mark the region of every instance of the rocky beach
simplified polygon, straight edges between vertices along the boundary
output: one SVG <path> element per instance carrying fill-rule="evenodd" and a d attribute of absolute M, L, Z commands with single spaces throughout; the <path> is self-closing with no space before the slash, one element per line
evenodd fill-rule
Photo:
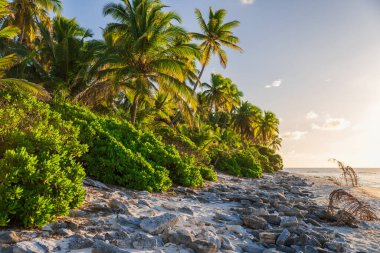
<path fill-rule="evenodd" d="M 312 253 L 333 252 L 380 252 L 380 222 L 358 222 L 358 228 L 332 226 L 333 222 L 325 220 L 329 193 L 333 190 L 341 188 L 325 177 L 309 177 L 283 172 L 267 175 L 260 179 L 245 179 L 219 174 L 219 182 L 208 183 L 205 188 L 195 189 L 176 187 L 165 193 L 154 193 L 127 190 L 123 188 L 106 185 L 90 179 L 85 179 L 85 187 L 87 192 L 85 204 L 79 209 L 70 211 L 69 215 L 37 230 L 30 230 L 7 228 L 0 231 L 0 253 L 30 253 L 55 252 L 88 253 L 157 252 L 199 252 L 203 253 L 222 252 L 249 252 L 253 253 L 296 252 Z M 348 189 L 375 208 L 379 208 L 379 199 L 366 194 L 359 189 Z"/>

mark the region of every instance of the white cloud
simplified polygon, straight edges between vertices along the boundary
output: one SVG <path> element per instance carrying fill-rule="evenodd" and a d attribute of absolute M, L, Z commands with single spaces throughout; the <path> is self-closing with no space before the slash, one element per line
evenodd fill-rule
<path fill-rule="evenodd" d="M 280 79 L 273 81 L 271 85 L 266 85 L 265 88 L 280 87 L 282 83 L 282 80 Z"/>
<path fill-rule="evenodd" d="M 343 118 L 334 118 L 328 117 L 322 125 L 316 124 L 312 124 L 312 128 L 318 130 L 330 131 L 343 130 L 351 126 L 351 122 Z"/>
<path fill-rule="evenodd" d="M 257 0 L 241 0 L 239 1 L 243 4 L 252 4 Z"/>
<path fill-rule="evenodd" d="M 291 132 L 287 132 L 281 135 L 282 138 L 287 139 L 295 140 L 299 140 L 309 132 L 305 131 L 293 131 Z"/>
<path fill-rule="evenodd" d="M 306 114 L 306 119 L 310 120 L 315 119 L 316 119 L 320 116 L 318 114 L 313 111 L 311 111 Z"/>

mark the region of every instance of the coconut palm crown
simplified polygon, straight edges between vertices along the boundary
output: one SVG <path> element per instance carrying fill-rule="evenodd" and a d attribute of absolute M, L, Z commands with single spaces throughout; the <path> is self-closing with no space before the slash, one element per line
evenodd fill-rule
<path fill-rule="evenodd" d="M 220 64 L 225 68 L 227 65 L 228 60 L 227 55 L 223 47 L 225 47 L 241 51 L 243 50 L 237 45 L 239 42 L 239 38 L 233 34 L 232 30 L 240 25 L 240 22 L 235 20 L 230 22 L 224 23 L 225 18 L 227 13 L 225 9 L 220 9 L 214 12 L 210 6 L 209 12 L 208 23 L 204 18 L 200 10 L 196 8 L 195 12 L 199 25 L 201 29 L 201 33 L 194 32 L 189 34 L 195 39 L 201 41 L 200 47 L 201 51 L 200 62 L 202 67 L 201 68 L 198 79 L 200 79 L 204 72 L 205 68 L 208 64 L 210 62 L 211 56 L 217 54 L 219 58 Z M 194 85 L 194 91 L 200 83 L 200 80 Z"/>

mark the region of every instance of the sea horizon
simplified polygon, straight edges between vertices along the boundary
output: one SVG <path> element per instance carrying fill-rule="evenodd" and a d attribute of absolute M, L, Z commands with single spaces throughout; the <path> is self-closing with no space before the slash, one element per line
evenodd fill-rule
<path fill-rule="evenodd" d="M 359 184 L 362 186 L 375 188 L 380 190 L 380 168 L 354 168 L 359 178 Z M 341 172 L 340 168 L 330 168 L 327 167 L 323 168 L 284 168 L 284 171 L 310 176 L 316 176 L 320 177 L 323 176 L 336 178 L 340 178 Z"/>

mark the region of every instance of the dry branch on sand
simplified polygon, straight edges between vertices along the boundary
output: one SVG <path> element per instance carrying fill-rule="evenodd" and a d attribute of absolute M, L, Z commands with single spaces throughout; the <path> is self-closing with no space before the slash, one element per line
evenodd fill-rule
<path fill-rule="evenodd" d="M 357 175 L 355 171 L 352 167 L 348 166 L 347 167 L 344 163 L 333 158 L 332 157 L 329 161 L 337 163 L 342 172 L 342 177 L 343 177 L 346 184 L 347 185 L 351 184 L 352 187 L 356 187 L 359 186 L 359 180 Z"/>
<path fill-rule="evenodd" d="M 338 221 L 343 221 L 346 223 L 355 218 L 362 220 L 371 221 L 377 220 L 379 219 L 376 215 L 374 210 L 367 204 L 359 200 L 355 197 L 349 193 L 342 189 L 337 189 L 330 193 L 329 200 L 328 211 L 330 215 L 335 215 L 335 209 L 341 209 L 336 214 Z"/>

